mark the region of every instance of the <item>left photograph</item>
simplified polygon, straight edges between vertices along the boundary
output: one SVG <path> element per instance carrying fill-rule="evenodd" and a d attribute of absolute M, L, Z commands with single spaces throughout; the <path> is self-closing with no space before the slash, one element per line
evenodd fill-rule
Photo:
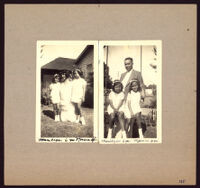
<path fill-rule="evenodd" d="M 96 91 L 98 87 L 97 82 L 98 74 L 97 76 L 98 56 L 98 44 L 94 41 L 37 41 L 37 60 L 36 83 L 36 142 L 96 142 L 97 140 L 98 129 L 97 124 L 97 102 L 94 100 L 98 98 Z"/>

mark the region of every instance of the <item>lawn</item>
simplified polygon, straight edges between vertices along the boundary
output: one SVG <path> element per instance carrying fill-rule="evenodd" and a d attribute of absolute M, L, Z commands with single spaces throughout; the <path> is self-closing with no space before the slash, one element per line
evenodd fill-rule
<path fill-rule="evenodd" d="M 86 123 L 84 126 L 80 124 L 68 122 L 55 122 L 53 118 L 54 117 L 52 109 L 52 108 L 51 104 L 50 106 L 42 106 L 41 111 L 41 137 L 93 137 L 93 109 L 91 108 L 82 108 L 83 115 L 85 119 Z"/>
<path fill-rule="evenodd" d="M 148 112 L 149 113 L 151 109 L 144 109 L 143 107 L 142 112 L 141 121 L 142 125 L 142 129 L 144 138 L 157 138 L 157 127 L 155 123 L 156 122 L 151 122 L 148 116 Z M 105 115 L 105 121 L 104 138 L 108 137 L 107 136 L 107 134 L 109 123 L 109 116 L 106 112 Z M 133 138 L 137 138 L 139 137 L 137 125 L 136 127 L 134 124 L 133 129 Z M 116 133 L 117 132 L 119 131 L 120 127 L 118 123 L 116 123 L 117 126 L 113 128 L 113 135 L 111 136 L 115 137 Z"/>
<path fill-rule="evenodd" d="M 55 122 L 53 118 L 54 118 L 53 111 L 52 112 L 52 107 L 51 105 L 49 106 L 42 106 L 41 110 L 41 137 L 93 137 L 93 109 L 91 108 L 82 108 L 83 116 L 85 117 L 86 123 L 84 126 L 80 124 L 68 122 Z M 147 138 L 156 138 L 156 126 L 154 126 L 146 125 L 143 130 L 144 132 L 144 137 Z M 134 139 L 138 137 L 137 129 L 135 129 L 134 134 Z M 107 132 L 105 129 L 105 137 L 107 136 Z"/>

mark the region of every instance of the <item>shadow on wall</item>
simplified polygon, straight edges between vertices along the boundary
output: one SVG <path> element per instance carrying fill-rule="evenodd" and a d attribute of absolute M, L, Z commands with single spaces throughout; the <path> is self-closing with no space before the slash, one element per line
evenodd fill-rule
<path fill-rule="evenodd" d="M 93 93 L 93 87 L 91 86 L 87 86 L 85 97 L 85 101 L 82 105 L 82 106 L 90 108 L 93 108 L 94 104 L 93 105 L 94 102 L 93 97 L 94 99 L 93 95 L 94 91 Z"/>

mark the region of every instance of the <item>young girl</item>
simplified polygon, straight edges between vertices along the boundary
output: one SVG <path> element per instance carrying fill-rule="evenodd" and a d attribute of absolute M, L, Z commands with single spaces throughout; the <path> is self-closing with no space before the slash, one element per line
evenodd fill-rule
<path fill-rule="evenodd" d="M 113 86 L 112 90 L 109 95 L 109 105 L 107 110 L 109 115 L 110 115 L 109 127 L 108 132 L 107 138 L 112 138 L 112 130 L 114 122 L 115 117 L 117 117 L 119 121 L 120 126 L 122 131 L 122 138 L 126 138 L 126 133 L 124 129 L 124 115 L 122 106 L 123 106 L 124 97 L 124 93 L 122 92 L 123 88 L 123 87 L 122 83 L 118 80 L 115 80 L 113 84 Z"/>
<path fill-rule="evenodd" d="M 53 77 L 53 78 L 52 82 L 49 87 L 50 91 L 50 97 L 53 105 L 53 109 L 55 117 L 55 121 L 60 121 L 59 112 L 59 107 L 60 97 L 59 93 L 60 89 L 59 76 L 60 75 L 56 74 Z"/>
<path fill-rule="evenodd" d="M 133 129 L 133 125 L 135 121 L 137 125 L 139 134 L 139 138 L 143 138 L 143 136 L 141 124 L 141 112 L 140 101 L 142 100 L 141 97 L 141 92 L 138 80 L 132 80 L 130 84 L 130 90 L 127 97 L 127 106 L 128 110 L 126 111 L 125 115 L 127 119 L 126 120 L 126 127 L 125 125 L 126 132 L 128 132 L 129 126 L 130 123 L 130 138 L 132 138 Z"/>
<path fill-rule="evenodd" d="M 75 108 L 76 120 L 75 122 L 77 123 L 81 122 L 82 125 L 85 125 L 85 120 L 82 114 L 81 107 L 82 102 L 86 101 L 85 100 L 85 94 L 87 83 L 83 78 L 83 73 L 80 69 L 76 69 L 72 71 L 74 80 L 73 78 L 72 88 L 71 97 L 71 101 L 74 105 Z"/>

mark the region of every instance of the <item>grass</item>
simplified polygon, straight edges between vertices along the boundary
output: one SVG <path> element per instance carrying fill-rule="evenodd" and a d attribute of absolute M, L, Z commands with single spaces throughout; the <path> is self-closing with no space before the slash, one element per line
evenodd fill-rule
<path fill-rule="evenodd" d="M 68 122 L 55 122 L 53 118 L 54 118 L 52 107 L 53 106 L 42 106 L 41 110 L 41 137 L 93 137 L 93 109 L 89 108 L 82 108 L 83 115 L 85 119 L 86 123 L 84 126 L 80 124 Z"/>
<path fill-rule="evenodd" d="M 157 138 L 157 127 L 154 123 L 147 121 L 144 120 L 149 117 L 147 115 L 147 113 L 150 111 L 146 109 L 145 110 L 143 113 L 144 113 L 141 117 L 142 123 L 141 121 L 142 125 L 142 129 L 144 138 Z M 104 138 L 108 137 L 107 136 L 108 129 L 109 125 L 109 116 L 106 112 L 105 115 L 105 121 Z M 138 138 L 139 136 L 138 129 L 134 124 L 133 129 L 133 138 Z M 119 125 L 120 124 L 116 123 L 117 127 L 113 129 L 116 129 L 114 130 L 113 131 L 113 137 L 115 136 L 116 132 L 118 132 L 120 128 L 119 129 Z"/>
<path fill-rule="evenodd" d="M 86 121 L 86 125 L 83 126 L 83 125 L 75 123 L 67 122 L 55 122 L 53 118 L 54 118 L 53 112 L 52 110 L 52 106 L 43 106 L 41 110 L 42 110 L 41 115 L 41 137 L 93 137 L 93 109 L 89 108 L 82 108 L 83 115 Z M 147 138 L 156 138 L 156 126 L 146 125 L 144 131 L 144 137 Z M 137 129 L 135 129 L 134 139 L 138 137 Z"/>

